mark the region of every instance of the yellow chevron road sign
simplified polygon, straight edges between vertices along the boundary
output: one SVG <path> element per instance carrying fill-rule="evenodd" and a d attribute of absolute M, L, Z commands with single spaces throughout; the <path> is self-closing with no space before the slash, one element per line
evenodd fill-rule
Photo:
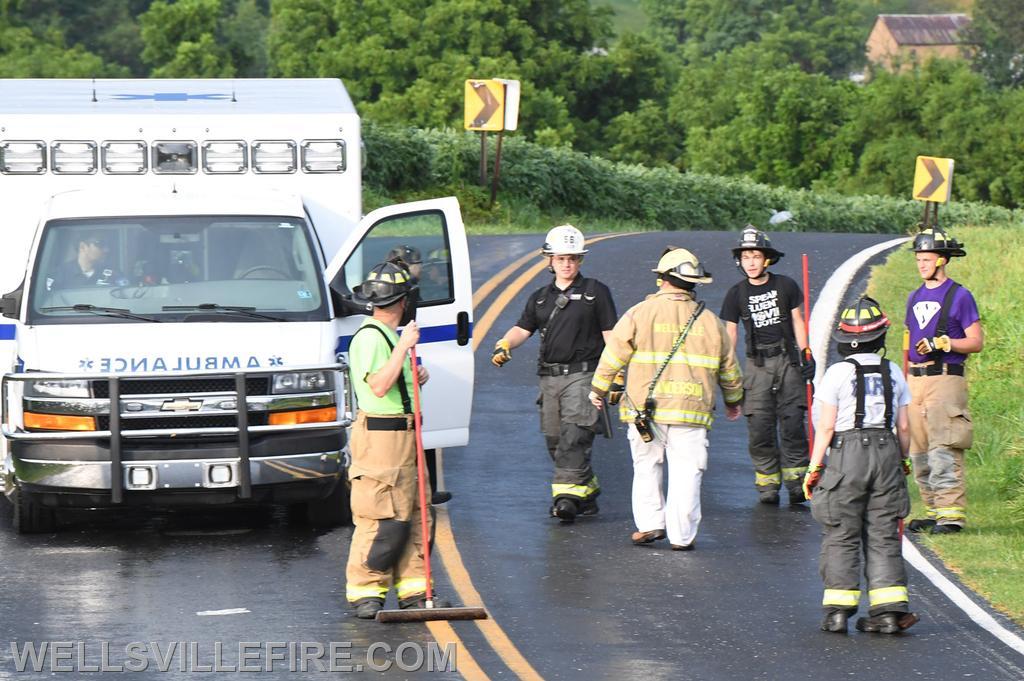
<path fill-rule="evenodd" d="M 916 167 L 912 195 L 914 199 L 939 203 L 947 203 L 950 197 L 954 166 L 954 159 L 937 157 L 918 156 L 916 160 Z"/>

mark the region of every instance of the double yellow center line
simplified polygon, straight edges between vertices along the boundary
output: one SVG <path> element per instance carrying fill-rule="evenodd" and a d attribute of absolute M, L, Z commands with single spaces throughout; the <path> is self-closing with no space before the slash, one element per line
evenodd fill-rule
<path fill-rule="evenodd" d="M 442 561 L 459 601 L 468 606 L 486 607 L 481 595 L 475 587 L 458 550 L 447 509 L 437 509 L 434 548 Z M 489 619 L 474 621 L 487 642 L 508 668 L 522 681 L 543 681 L 543 677 L 529 663 L 489 612 Z M 477 349 L 499 316 L 520 291 L 548 266 L 548 259 L 541 257 L 540 261 L 530 266 L 499 294 L 474 325 L 472 349 Z M 469 681 L 490 680 L 488 676 L 472 656 L 450 623 L 445 621 L 427 622 L 427 627 L 437 642 L 443 646 L 451 643 L 456 645 L 459 673 Z M 534 253 L 528 253 L 506 266 L 475 291 L 473 298 L 474 310 L 494 291 L 525 264 L 539 257 Z M 634 232 L 605 235 L 587 240 L 587 246 L 609 239 L 638 234 Z"/>

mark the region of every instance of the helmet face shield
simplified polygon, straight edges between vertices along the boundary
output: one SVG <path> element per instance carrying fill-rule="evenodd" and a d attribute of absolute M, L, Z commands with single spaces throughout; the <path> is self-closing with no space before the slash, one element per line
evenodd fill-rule
<path fill-rule="evenodd" d="M 375 307 L 386 307 L 418 291 L 417 287 L 408 269 L 400 262 L 388 261 L 375 266 L 368 272 L 366 280 L 354 288 L 353 297 L 357 302 Z"/>
<path fill-rule="evenodd" d="M 664 276 L 684 282 L 696 284 L 707 284 L 713 281 L 711 273 L 706 271 L 695 255 L 685 248 L 669 247 L 662 255 L 657 266 L 652 271 Z"/>

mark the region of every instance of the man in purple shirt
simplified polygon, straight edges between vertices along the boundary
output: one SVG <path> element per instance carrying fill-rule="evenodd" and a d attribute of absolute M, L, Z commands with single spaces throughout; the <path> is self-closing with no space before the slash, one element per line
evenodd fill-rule
<path fill-rule="evenodd" d="M 909 384 L 912 398 L 910 407 L 911 459 L 927 517 L 912 520 L 908 527 L 913 532 L 930 531 L 933 535 L 959 532 L 966 524 L 966 495 L 964 469 L 964 451 L 972 445 L 973 433 L 968 406 L 968 393 L 964 367 L 968 354 L 980 352 L 983 347 L 983 333 L 977 306 L 971 292 L 947 276 L 946 268 L 950 259 L 967 255 L 962 245 L 936 227 L 922 230 L 913 241 L 917 267 L 923 283 L 908 299 L 905 322 L 909 332 Z"/>

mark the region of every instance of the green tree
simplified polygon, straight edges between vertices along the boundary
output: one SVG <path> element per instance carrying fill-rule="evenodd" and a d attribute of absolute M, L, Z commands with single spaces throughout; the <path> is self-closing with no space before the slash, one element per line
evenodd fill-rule
<path fill-rule="evenodd" d="M 69 49 L 66 45 L 63 34 L 56 28 L 47 29 L 41 37 L 28 27 L 11 25 L 5 13 L 0 13 L 0 77 L 11 78 L 64 78 L 123 77 L 129 75 L 126 68 L 106 63 L 102 58 L 78 46 Z"/>
<path fill-rule="evenodd" d="M 586 0 L 337 0 L 326 4 L 303 0 L 281 0 L 272 6 L 269 46 L 274 75 L 341 77 L 365 116 L 381 122 L 397 122 L 425 126 L 461 126 L 463 114 L 463 81 L 468 78 L 506 77 L 522 81 L 521 127 L 548 143 L 565 143 L 577 139 L 572 111 L 581 102 L 576 87 L 589 74 L 612 36 L 608 10 L 593 10 Z"/>
<path fill-rule="evenodd" d="M 1017 87 L 1024 84 L 1024 22 L 1024 15 L 1019 0 L 975 0 L 972 24 L 968 30 L 968 39 L 977 49 L 974 58 L 975 67 L 995 85 Z"/>
<path fill-rule="evenodd" d="M 155 0 L 139 19 L 143 43 L 142 60 L 151 66 L 153 77 L 256 77 L 266 75 L 268 69 L 266 39 L 269 21 L 260 2 L 256 0 L 181 0 L 171 3 L 161 0 Z"/>
<path fill-rule="evenodd" d="M 763 45 L 748 45 L 700 67 L 693 65 L 684 72 L 670 105 L 670 117 L 685 127 L 687 138 L 685 166 L 693 171 L 730 175 L 746 175 L 757 181 L 794 187 L 809 187 L 837 164 L 848 162 L 846 149 L 836 142 L 836 136 L 846 123 L 851 105 L 857 95 L 856 86 L 846 81 L 836 81 L 820 74 L 807 74 L 796 65 L 785 63 L 783 56 Z M 701 92 L 702 97 L 694 98 L 693 92 Z"/>

